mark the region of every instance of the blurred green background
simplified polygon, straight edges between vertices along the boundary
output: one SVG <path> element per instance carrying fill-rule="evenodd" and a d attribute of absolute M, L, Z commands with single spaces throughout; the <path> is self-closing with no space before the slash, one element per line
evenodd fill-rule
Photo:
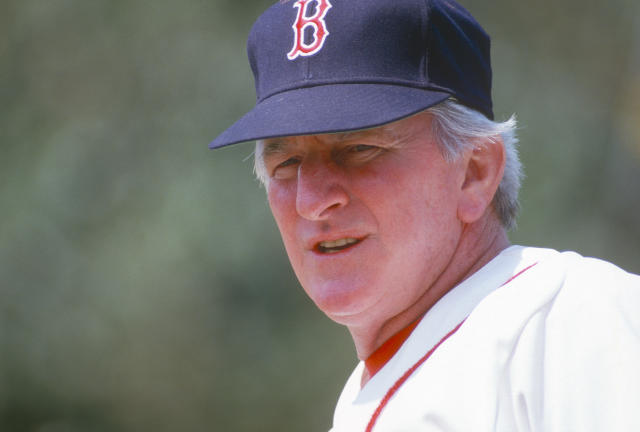
<path fill-rule="evenodd" d="M 253 85 L 243 46 L 252 22 L 271 1 L 225 0 L 146 1 L 142 0 L 2 0 L 0 12 L 0 430 L 51 432 L 82 431 L 319 431 L 328 429 L 337 396 L 356 359 L 347 331 L 329 321 L 305 297 L 290 270 L 262 190 L 252 176 L 251 144 L 210 152 L 206 144 L 254 104 Z M 611 260 L 629 270 L 640 273 L 640 1 L 545 0 L 537 2 L 462 0 L 493 37 L 495 111 L 500 120 L 516 111 L 521 123 L 521 153 L 527 175 L 521 195 L 523 210 L 512 242 L 573 250 Z"/>

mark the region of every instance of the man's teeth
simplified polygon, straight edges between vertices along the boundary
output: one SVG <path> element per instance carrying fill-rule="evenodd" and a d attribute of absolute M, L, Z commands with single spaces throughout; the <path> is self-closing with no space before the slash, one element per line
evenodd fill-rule
<path fill-rule="evenodd" d="M 358 242 L 358 239 L 352 238 L 344 238 L 333 241 L 323 241 L 319 243 L 319 247 L 321 251 L 326 252 L 333 252 L 344 249 L 349 246 Z"/>

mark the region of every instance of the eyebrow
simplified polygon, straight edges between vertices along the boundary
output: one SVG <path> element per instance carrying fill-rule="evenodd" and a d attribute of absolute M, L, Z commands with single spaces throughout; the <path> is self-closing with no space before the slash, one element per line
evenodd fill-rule
<path fill-rule="evenodd" d="M 341 132 L 335 134 L 338 138 L 340 140 L 352 139 L 356 139 L 360 137 L 365 137 L 369 135 L 374 134 L 374 129 L 367 129 L 365 130 L 360 130 Z"/>
<path fill-rule="evenodd" d="M 286 142 L 280 141 L 275 141 L 265 142 L 263 139 L 262 144 L 263 145 L 262 152 L 263 156 L 271 156 L 271 155 L 284 153 L 287 146 L 288 146 Z"/>
<path fill-rule="evenodd" d="M 384 126 L 382 127 L 369 129 L 350 131 L 332 133 L 328 134 L 334 136 L 339 141 L 343 141 L 349 139 L 353 140 L 373 134 L 376 129 L 380 129 L 382 133 L 389 134 L 388 127 Z M 263 157 L 273 156 L 271 155 L 285 153 L 290 145 L 285 139 L 283 140 L 276 140 L 270 141 L 262 140 L 262 151 Z"/>

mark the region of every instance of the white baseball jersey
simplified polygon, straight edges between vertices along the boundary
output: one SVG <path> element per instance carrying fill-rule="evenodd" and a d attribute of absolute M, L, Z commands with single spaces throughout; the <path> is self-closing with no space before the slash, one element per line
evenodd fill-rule
<path fill-rule="evenodd" d="M 361 388 L 364 363 L 358 365 L 347 382 L 336 407 L 332 432 L 356 432 L 497 431 L 583 432 L 596 431 L 640 431 L 640 276 L 629 274 L 609 263 L 569 252 L 513 246 L 504 251 L 476 273 L 453 289 L 429 310 L 409 337 L 388 363 Z"/>

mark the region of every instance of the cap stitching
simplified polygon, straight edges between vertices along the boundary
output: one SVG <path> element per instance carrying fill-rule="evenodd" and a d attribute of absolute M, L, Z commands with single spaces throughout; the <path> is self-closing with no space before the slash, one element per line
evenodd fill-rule
<path fill-rule="evenodd" d="M 421 26 L 422 46 L 425 47 L 424 51 L 422 52 L 422 56 L 420 64 L 420 73 L 425 83 L 429 82 L 428 64 L 427 66 L 428 58 L 428 52 L 429 46 L 428 32 L 429 30 L 428 25 L 430 9 L 428 5 L 429 0 L 425 0 L 420 3 L 421 15 Z"/>
<path fill-rule="evenodd" d="M 324 86 L 328 86 L 357 84 L 380 85 L 396 86 L 403 87 L 414 88 L 420 90 L 432 90 L 452 94 L 451 90 L 441 86 L 430 84 L 426 82 L 412 81 L 401 81 L 396 79 L 382 80 L 378 78 L 375 80 L 363 80 L 345 81 L 343 80 L 338 82 L 332 81 L 318 81 L 316 82 L 302 81 L 298 83 L 305 83 L 305 84 L 287 87 L 278 89 L 261 98 L 257 99 L 257 104 L 276 95 L 290 91 L 306 88 L 310 88 Z"/>

